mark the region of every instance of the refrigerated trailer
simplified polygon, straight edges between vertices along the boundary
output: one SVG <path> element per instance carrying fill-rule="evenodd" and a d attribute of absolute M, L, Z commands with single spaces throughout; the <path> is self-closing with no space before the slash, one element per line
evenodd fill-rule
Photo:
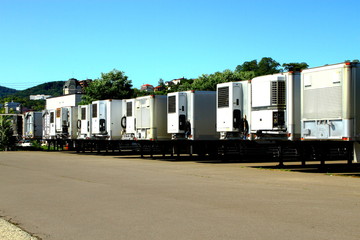
<path fill-rule="evenodd" d="M 45 112 L 43 115 L 43 126 L 45 126 L 44 133 L 44 138 L 47 139 L 56 139 L 55 119 L 55 115 L 56 109 L 47 109 L 49 110 L 45 110 Z"/>
<path fill-rule="evenodd" d="M 163 95 L 150 95 L 148 96 L 139 97 L 135 99 L 135 108 L 136 128 L 136 132 L 135 136 L 137 140 L 170 140 L 170 134 L 167 133 L 167 96 Z"/>
<path fill-rule="evenodd" d="M 38 112 L 31 111 L 24 113 L 24 131 L 23 129 L 25 139 L 41 139 L 42 137 L 42 112 Z"/>
<path fill-rule="evenodd" d="M 300 140 L 300 87 L 300 72 L 285 72 L 287 73 L 282 73 L 257 77 L 251 80 L 251 133 L 254 139 L 289 140 Z"/>
<path fill-rule="evenodd" d="M 356 63 L 341 63 L 339 64 L 331 65 L 303 70 L 302 75 L 302 85 L 301 92 L 302 96 L 301 115 L 302 139 L 307 140 L 360 140 L 360 122 L 357 116 L 360 112 L 360 64 Z"/>
<path fill-rule="evenodd" d="M 123 115 L 124 115 L 121 120 L 121 123 L 124 130 L 122 137 L 123 140 L 133 140 L 135 139 L 136 129 L 135 107 L 135 98 L 133 99 L 125 99 L 125 110 Z"/>
<path fill-rule="evenodd" d="M 92 105 L 90 104 L 86 105 L 82 105 L 78 106 L 78 115 L 77 126 L 78 134 L 77 138 L 80 139 L 90 139 L 91 137 L 91 123 Z"/>
<path fill-rule="evenodd" d="M 167 114 L 167 132 L 171 134 L 171 139 L 205 140 L 215 140 L 219 139 L 219 135 L 216 131 L 216 91 L 186 91 L 182 92 L 168 93 Z"/>
<path fill-rule="evenodd" d="M 238 82 L 232 82 L 222 83 L 217 85 L 216 118 L 216 122 L 217 130 L 220 134 L 220 139 L 245 139 L 248 137 L 250 125 L 251 115 L 250 113 L 251 107 L 250 103 L 251 85 L 249 81 L 242 81 Z"/>
<path fill-rule="evenodd" d="M 110 99 L 106 100 L 100 100 L 92 102 L 92 119 L 91 117 L 92 125 L 92 130 L 91 135 L 96 138 L 111 140 L 120 140 L 121 138 L 123 129 L 121 125 L 121 119 L 123 115 L 124 104 L 123 100 Z"/>
<path fill-rule="evenodd" d="M 78 108 L 76 107 L 60 107 L 62 108 L 57 108 L 55 112 L 56 113 L 55 120 L 55 129 L 56 137 L 62 139 L 76 139 L 77 135 L 77 126 L 78 112 Z"/>
<path fill-rule="evenodd" d="M 303 70 L 301 76 L 301 134 L 302 140 L 340 141 L 341 142 L 354 141 L 354 160 L 358 162 L 360 160 L 359 157 L 360 125 L 359 117 L 360 111 L 360 64 L 355 62 L 345 62 L 340 64 L 329 65 Z"/>

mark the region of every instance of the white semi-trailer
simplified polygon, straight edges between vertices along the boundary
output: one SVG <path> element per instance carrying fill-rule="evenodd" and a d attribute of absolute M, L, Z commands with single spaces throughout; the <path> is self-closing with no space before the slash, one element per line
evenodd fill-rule
<path fill-rule="evenodd" d="M 220 134 L 220 139 L 246 139 L 249 133 L 250 122 L 251 116 L 250 112 L 251 108 L 250 102 L 251 86 L 249 81 L 242 81 L 238 82 L 232 82 L 222 83 L 217 85 L 216 118 L 216 122 L 217 130 Z"/>
<path fill-rule="evenodd" d="M 168 94 L 167 113 L 167 132 L 171 134 L 172 139 L 205 140 L 215 140 L 219 139 L 219 135 L 216 131 L 216 91 L 185 91 L 183 92 L 174 92 Z"/>
<path fill-rule="evenodd" d="M 359 161 L 359 144 L 357 143 L 360 139 L 360 123 L 359 119 L 360 109 L 360 64 L 355 62 L 345 62 L 342 63 L 307 69 L 303 70 L 301 76 L 301 96 L 302 100 L 301 109 L 301 134 L 302 140 L 342 141 L 354 141 L 355 161 Z"/>
<path fill-rule="evenodd" d="M 124 100 L 107 99 L 109 100 L 100 100 L 92 102 L 92 131 L 91 133 L 93 137 L 98 138 L 110 140 L 117 140 L 121 139 L 123 129 L 121 125 L 121 119 L 123 115 L 123 110 Z"/>
<path fill-rule="evenodd" d="M 56 136 L 57 138 L 66 139 L 76 139 L 77 135 L 77 126 L 78 112 L 78 108 L 76 107 L 60 107 L 62 108 L 57 108 L 55 112 L 56 113 L 55 120 L 55 130 Z"/>
<path fill-rule="evenodd" d="M 121 120 L 122 127 L 124 128 L 124 132 L 122 136 L 122 139 L 125 140 L 133 140 L 135 139 L 136 129 L 135 107 L 135 98 L 133 99 L 128 99 L 124 100 L 125 102 L 125 110 L 123 116 Z"/>
<path fill-rule="evenodd" d="M 255 139 L 295 140 L 300 140 L 300 76 L 300 72 L 285 72 L 287 73 L 282 73 L 257 77 L 251 80 L 252 90 L 251 99 L 251 132 Z"/>
<path fill-rule="evenodd" d="M 91 123 L 92 105 L 90 104 L 86 105 L 82 105 L 78 106 L 78 117 L 77 124 L 78 134 L 77 138 L 80 139 L 90 139 L 91 137 Z"/>
<path fill-rule="evenodd" d="M 167 96 L 163 95 L 151 95 L 147 96 L 139 97 L 135 99 L 135 108 L 136 128 L 136 132 L 135 136 L 137 140 L 170 140 L 170 134 L 167 133 L 167 109 L 166 111 L 167 103 Z"/>
<path fill-rule="evenodd" d="M 45 121 L 47 121 L 48 122 L 44 123 L 48 125 L 47 133 L 46 134 L 46 138 L 49 139 L 56 139 L 56 132 L 55 119 L 56 109 L 49 109 L 51 110 L 46 110 L 47 112 L 46 111 L 47 116 L 45 116 Z"/>

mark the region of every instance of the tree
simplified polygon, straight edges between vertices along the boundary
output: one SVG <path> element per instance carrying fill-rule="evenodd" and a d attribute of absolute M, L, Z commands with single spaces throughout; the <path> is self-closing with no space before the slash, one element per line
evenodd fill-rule
<path fill-rule="evenodd" d="M 238 65 L 235 70 L 235 72 L 240 73 L 246 73 L 246 75 L 250 77 L 252 76 L 253 77 L 271 74 L 278 73 L 280 72 L 280 64 L 271 58 L 269 57 L 264 57 L 259 61 L 261 62 L 257 62 L 257 60 L 248 61 L 243 63 L 242 65 Z"/>
<path fill-rule="evenodd" d="M 161 77 L 158 82 L 158 86 L 165 87 L 165 84 L 163 79 Z"/>
<path fill-rule="evenodd" d="M 242 72 L 234 72 L 228 69 L 221 72 L 216 72 L 212 74 L 204 74 L 194 81 L 191 86 L 192 90 L 204 90 L 215 91 L 216 89 L 216 85 L 220 83 L 237 81 L 246 80 L 248 80 L 243 77 L 248 76 Z"/>
<path fill-rule="evenodd" d="M 306 69 L 310 66 L 307 63 L 303 62 L 299 63 L 286 63 L 282 64 L 282 66 L 284 69 L 284 71 L 299 71 L 305 69 Z"/>
<path fill-rule="evenodd" d="M 93 101 L 97 100 L 112 99 L 125 99 L 133 97 L 133 92 L 131 80 L 129 80 L 127 76 L 121 71 L 115 69 L 107 73 L 101 73 L 101 78 L 95 80 L 91 82 L 87 88 L 85 88 L 85 94 L 82 98 L 81 104 L 89 104 Z"/>
<path fill-rule="evenodd" d="M 14 148 L 15 142 L 13 136 L 12 124 L 9 116 L 5 116 L 4 115 L 0 116 L 0 150 L 4 151 L 11 149 L 13 146 Z"/>
<path fill-rule="evenodd" d="M 242 72 L 249 71 L 256 72 L 258 69 L 258 65 L 257 60 L 251 60 L 253 61 L 248 61 L 243 63 L 242 65 L 238 65 L 235 70 L 237 72 Z"/>
<path fill-rule="evenodd" d="M 269 57 L 263 57 L 259 63 L 258 64 L 258 68 L 256 72 L 255 72 L 257 76 L 267 75 L 270 74 L 279 73 L 280 71 L 279 69 L 280 65 L 278 62 Z"/>

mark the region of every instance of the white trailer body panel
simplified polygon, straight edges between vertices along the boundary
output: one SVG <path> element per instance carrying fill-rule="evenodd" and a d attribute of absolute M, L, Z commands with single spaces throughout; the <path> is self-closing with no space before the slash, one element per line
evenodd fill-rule
<path fill-rule="evenodd" d="M 288 72 L 286 73 L 282 73 L 257 77 L 251 81 L 252 86 L 251 99 L 252 104 L 251 109 L 251 133 L 258 139 L 298 140 L 300 139 L 300 105 L 300 73 L 296 72 Z"/>
<path fill-rule="evenodd" d="M 78 104 L 81 100 L 82 94 L 68 94 L 70 95 L 66 95 L 55 97 L 47 98 L 46 101 L 46 108 L 47 110 L 54 109 L 58 108 L 65 107 L 77 106 Z"/>
<path fill-rule="evenodd" d="M 167 103 L 167 96 L 159 95 L 151 95 L 149 96 L 139 97 L 135 99 L 135 103 L 136 133 L 136 139 L 141 140 L 165 140 L 170 139 L 170 135 L 167 132 L 167 109 L 166 111 Z"/>
<path fill-rule="evenodd" d="M 108 99 L 110 100 L 104 100 L 94 101 L 92 104 L 92 131 L 91 135 L 95 137 L 108 139 L 111 140 L 117 140 L 121 139 L 123 129 L 121 125 L 121 119 L 123 115 L 123 100 Z"/>
<path fill-rule="evenodd" d="M 206 140 L 215 140 L 219 138 L 219 135 L 216 131 L 216 91 L 186 91 L 184 92 L 176 92 L 168 94 L 168 116 L 167 132 L 172 134 L 172 139 Z"/>
<path fill-rule="evenodd" d="M 248 134 L 251 117 L 251 101 L 250 97 L 251 89 L 251 85 L 249 81 L 242 81 L 238 82 L 232 82 L 222 83 L 217 85 L 216 119 L 217 132 L 220 132 L 220 139 L 226 139 L 235 138 L 246 139 Z"/>
<path fill-rule="evenodd" d="M 88 105 L 82 105 L 78 106 L 78 119 L 77 123 L 78 133 L 78 139 L 90 139 L 91 137 L 91 121 L 92 109 L 92 105 L 90 104 Z"/>
<path fill-rule="evenodd" d="M 55 123 L 56 109 L 50 109 L 52 110 L 48 110 L 49 120 L 49 132 L 48 139 L 52 139 L 56 138 L 56 130 Z"/>
<path fill-rule="evenodd" d="M 167 110 L 167 132 L 173 134 L 184 134 L 186 130 L 186 121 L 187 115 L 188 115 L 192 114 L 187 105 L 188 99 L 187 94 L 188 96 L 188 92 L 173 92 L 175 93 L 170 93 L 166 96 L 168 96 L 167 105 L 168 105 Z"/>
<path fill-rule="evenodd" d="M 360 63 L 341 63 L 337 64 L 303 70 L 301 77 L 301 94 L 302 98 L 301 111 L 301 136 L 303 140 L 351 140 L 360 141 L 360 124 L 358 116 L 360 112 Z"/>
<path fill-rule="evenodd" d="M 43 126 L 42 119 L 42 112 L 36 112 L 32 111 L 30 112 L 26 112 L 24 116 L 24 137 L 27 139 L 38 139 L 42 138 L 42 124 Z"/>
<path fill-rule="evenodd" d="M 254 129 L 272 129 L 273 127 L 273 113 L 277 111 L 275 110 L 260 110 L 258 111 L 253 111 L 252 114 L 252 118 L 253 120 L 251 124 L 253 130 Z"/>

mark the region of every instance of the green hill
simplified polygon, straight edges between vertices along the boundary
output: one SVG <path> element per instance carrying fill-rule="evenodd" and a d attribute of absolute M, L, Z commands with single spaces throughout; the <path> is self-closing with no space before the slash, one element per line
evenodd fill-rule
<path fill-rule="evenodd" d="M 21 91 L 17 91 L 16 93 L 10 94 L 8 96 L 10 95 L 14 97 L 15 97 L 29 98 L 30 95 L 45 94 L 45 95 L 58 96 L 62 95 L 63 91 L 63 88 L 65 81 L 55 81 L 53 82 L 49 82 L 38 85 Z"/>
<path fill-rule="evenodd" d="M 0 98 L 5 96 L 13 94 L 17 92 L 18 92 L 18 90 L 5 87 L 1 86 L 0 87 Z"/>
<path fill-rule="evenodd" d="M 63 91 L 63 88 L 65 81 L 53 81 L 55 82 L 50 82 L 42 84 L 20 91 L 3 87 L 0 87 L 0 103 L 8 102 L 12 101 L 21 103 L 24 109 L 31 109 L 36 111 L 40 111 L 44 109 L 45 105 L 45 100 L 30 100 L 29 97 L 30 95 L 45 94 L 45 95 L 58 96 L 62 95 Z"/>

